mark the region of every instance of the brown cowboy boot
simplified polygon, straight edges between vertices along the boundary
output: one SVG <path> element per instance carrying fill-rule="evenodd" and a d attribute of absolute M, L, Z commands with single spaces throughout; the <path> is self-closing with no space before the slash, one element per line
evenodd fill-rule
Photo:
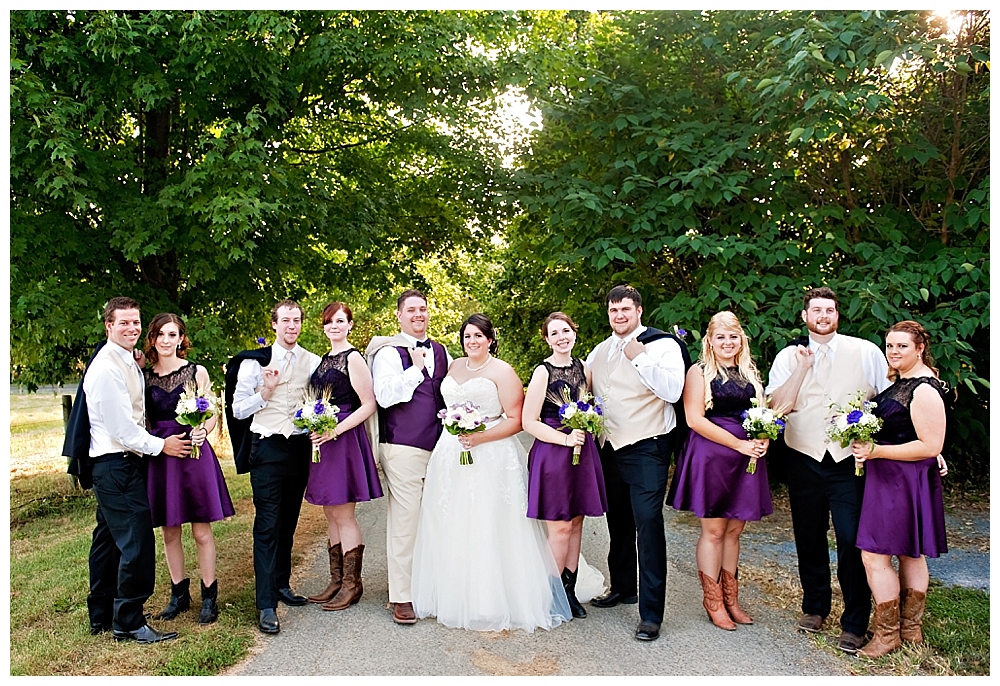
<path fill-rule="evenodd" d="M 307 598 L 311 603 L 325 603 L 331 600 L 341 588 L 342 584 L 344 565 L 344 561 L 341 544 L 340 542 L 328 548 L 330 573 L 330 581 L 325 590 L 318 594 Z"/>
<path fill-rule="evenodd" d="M 869 658 L 876 658 L 881 657 L 900 647 L 901 643 L 900 632 L 899 598 L 895 598 L 889 601 L 876 605 L 874 612 L 875 631 L 872 639 L 865 646 L 858 650 L 858 654 Z"/>
<path fill-rule="evenodd" d="M 736 625 L 730 617 L 724 606 L 722 588 L 718 582 L 712 579 L 699 570 L 699 576 L 704 593 L 703 604 L 710 619 L 715 626 L 725 630 L 731 631 L 736 629 Z"/>
<path fill-rule="evenodd" d="M 738 597 L 739 588 L 736 576 L 723 569 L 722 572 L 722 588 L 725 608 L 734 622 L 746 625 L 753 624 L 753 619 L 743 610 L 739 604 Z"/>
<path fill-rule="evenodd" d="M 362 544 L 344 554 L 344 570 L 342 586 L 336 595 L 328 602 L 322 605 L 322 609 L 334 611 L 343 610 L 358 602 L 362 596 L 363 591 L 362 578 L 362 564 L 364 545 Z"/>
<path fill-rule="evenodd" d="M 900 604 L 900 640 L 918 644 L 922 643 L 922 618 L 924 613 L 926 598 L 926 593 L 910 589 L 902 589 Z"/>

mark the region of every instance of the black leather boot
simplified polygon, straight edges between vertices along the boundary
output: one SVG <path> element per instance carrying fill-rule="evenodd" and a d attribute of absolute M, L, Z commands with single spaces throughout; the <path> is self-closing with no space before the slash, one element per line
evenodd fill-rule
<path fill-rule="evenodd" d="M 218 581 L 216 580 L 207 588 L 202 580 L 201 584 L 202 607 L 198 620 L 200 624 L 209 624 L 215 622 L 219 613 L 219 608 L 217 603 Z"/>
<path fill-rule="evenodd" d="M 189 591 L 190 579 L 186 578 L 177 584 L 171 583 L 171 596 L 167 607 L 161 612 L 155 616 L 155 619 L 172 620 L 176 618 L 179 613 L 188 610 L 191 604 L 191 597 Z"/>
<path fill-rule="evenodd" d="M 575 592 L 575 588 L 577 577 L 577 571 L 571 571 L 564 567 L 561 578 L 573 618 L 587 618 L 587 612 L 577 598 Z"/>

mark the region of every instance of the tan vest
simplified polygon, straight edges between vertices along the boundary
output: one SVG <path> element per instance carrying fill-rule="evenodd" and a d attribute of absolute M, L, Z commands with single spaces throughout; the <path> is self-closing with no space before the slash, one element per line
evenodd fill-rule
<path fill-rule="evenodd" d="M 296 410 L 307 398 L 307 391 L 310 378 L 311 354 L 299 347 L 294 364 L 282 374 L 273 394 L 265 407 L 255 413 L 251 426 L 251 431 L 263 435 L 280 434 L 287 438 L 296 430 L 292 422 L 292 418 Z M 280 370 L 285 356 L 278 358 L 272 353 L 272 361 L 266 368 Z M 275 353 L 283 350 L 278 346 L 274 346 Z"/>
<path fill-rule="evenodd" d="M 132 418 L 138 426 L 145 428 L 144 395 L 144 381 L 140 370 L 135 362 L 128 362 L 120 355 L 115 353 L 112 348 L 113 344 L 109 343 L 98 354 L 104 354 L 108 361 L 121 371 L 128 391 L 132 410 Z"/>
<path fill-rule="evenodd" d="M 867 342 L 857 338 L 838 335 L 834 363 L 827 388 L 820 387 L 811 371 L 806 375 L 796 397 L 795 408 L 788 416 L 785 431 L 785 441 L 788 446 L 821 462 L 827 450 L 837 463 L 851 455 L 850 448 L 841 448 L 839 443 L 829 441 L 825 432 L 835 411 L 829 407 L 831 403 L 845 404 L 860 390 L 864 392 L 864 398 L 869 399 L 877 393 L 865 376 L 862 365 L 862 347 Z"/>
<path fill-rule="evenodd" d="M 615 338 L 609 338 L 598 346 L 593 354 L 592 379 L 595 395 L 603 400 L 605 419 L 603 435 L 599 438 L 602 446 L 607 439 L 615 450 L 634 444 L 644 439 L 665 434 L 666 428 L 664 413 L 666 403 L 645 386 L 635 368 L 624 354 L 616 354 L 609 364 L 608 354 L 616 343 Z"/>

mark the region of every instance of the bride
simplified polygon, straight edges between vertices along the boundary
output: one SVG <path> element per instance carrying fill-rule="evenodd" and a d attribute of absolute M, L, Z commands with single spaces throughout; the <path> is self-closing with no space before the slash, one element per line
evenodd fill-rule
<path fill-rule="evenodd" d="M 472 401 L 489 421 L 485 431 L 457 436 L 443 431 L 428 463 L 412 568 L 413 602 L 417 617 L 435 616 L 445 626 L 483 631 L 519 628 L 532 632 L 536 627 L 550 629 L 572 617 L 563 586 L 540 522 L 526 518 L 527 496 L 526 452 L 514 436 L 521 430 L 522 383 L 510 365 L 492 356 L 497 346 L 493 325 L 485 315 L 473 314 L 461 325 L 460 338 L 467 356 L 454 361 L 440 387 L 447 406 Z M 460 451 L 471 449 L 472 464 L 460 465 Z"/>

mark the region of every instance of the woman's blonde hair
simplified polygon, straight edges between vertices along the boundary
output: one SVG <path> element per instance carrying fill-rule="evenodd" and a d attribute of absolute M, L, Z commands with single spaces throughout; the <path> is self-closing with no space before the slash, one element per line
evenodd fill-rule
<path fill-rule="evenodd" d="M 725 382 L 729 377 L 719 365 L 711 346 L 711 339 L 718 330 L 723 329 L 737 332 L 741 340 L 741 347 L 736 356 L 736 361 L 740 374 L 753 385 L 759 405 L 764 406 L 764 392 L 759 372 L 751 356 L 748 339 L 738 319 L 732 312 L 724 311 L 714 314 L 710 321 L 706 333 L 702 339 L 702 349 L 699 361 L 703 371 L 705 408 L 707 410 L 713 407 L 711 383 L 714 379 L 718 378 Z"/>

